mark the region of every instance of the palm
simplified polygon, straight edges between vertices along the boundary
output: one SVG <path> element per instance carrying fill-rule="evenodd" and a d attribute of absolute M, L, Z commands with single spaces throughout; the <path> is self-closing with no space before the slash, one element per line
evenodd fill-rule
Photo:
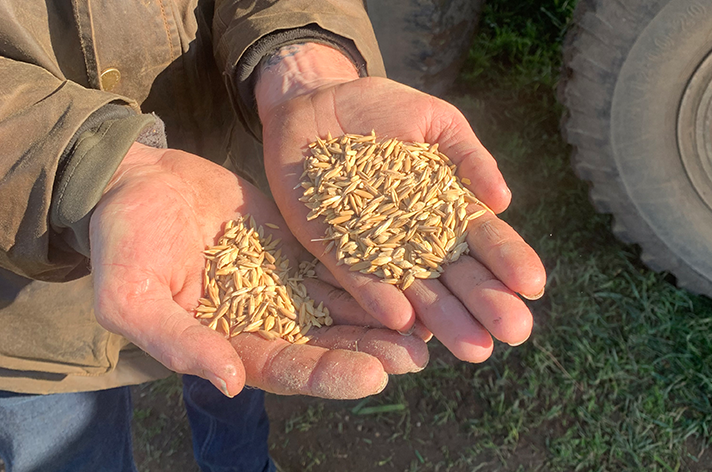
<path fill-rule="evenodd" d="M 322 341 L 326 348 L 311 346 L 290 346 L 282 341 L 266 341 L 254 335 L 240 335 L 229 342 L 219 334 L 200 324 L 190 313 L 202 294 L 203 248 L 213 244 L 225 221 L 247 213 L 254 215 L 258 222 L 281 223 L 281 218 L 274 205 L 255 189 L 225 170 L 198 157 L 178 151 L 155 151 L 163 154 L 157 166 L 137 167 L 126 172 L 104 196 L 91 221 L 92 260 L 95 283 L 97 317 L 104 327 L 125 336 L 172 370 L 200 375 L 220 385 L 218 378 L 225 382 L 230 393 L 237 393 L 244 382 L 280 393 L 301 393 L 342 397 L 356 397 L 376 392 L 383 382 L 384 366 L 369 354 L 329 350 L 331 334 Z M 423 349 L 415 339 L 401 341 L 381 330 L 377 333 L 355 332 L 349 327 L 346 336 L 369 336 L 390 346 L 408 344 L 407 354 L 397 362 L 385 365 L 386 371 L 399 372 L 415 369 L 424 362 Z M 287 354 L 311 364 L 308 378 L 296 378 L 287 364 L 277 361 Z M 282 240 L 285 253 L 296 259 L 302 257 L 303 250 L 287 231 L 274 230 Z M 359 382 L 334 386 L 330 376 L 318 381 L 318 374 L 332 373 L 355 375 L 360 371 Z"/>
<path fill-rule="evenodd" d="M 403 293 L 390 285 L 377 283 L 374 277 L 348 271 L 344 266 L 337 266 L 332 254 L 325 255 L 320 242 L 312 241 L 322 236 L 326 227 L 316 221 L 306 223 L 307 208 L 298 200 L 299 191 L 295 190 L 302 172 L 306 145 L 317 137 L 347 133 L 368 134 L 372 129 L 382 138 L 396 137 L 401 140 L 440 143 L 440 149 L 459 166 L 459 175 L 471 179 L 471 190 L 494 211 L 503 211 L 509 203 L 510 196 L 495 162 L 478 141 L 464 118 L 451 105 L 388 80 L 371 78 L 358 80 L 316 90 L 283 103 L 278 110 L 259 110 L 264 126 L 265 164 L 274 197 L 293 233 L 308 250 L 320 258 L 336 279 L 334 283 L 342 286 L 353 295 L 368 312 L 391 328 L 403 329 L 411 324 L 416 316 L 456 355 L 464 360 L 481 361 L 488 357 L 492 349 L 490 333 L 500 340 L 514 344 L 522 342 L 528 337 L 532 324 L 531 314 L 514 292 L 533 296 L 543 289 L 545 275 L 538 257 L 511 228 L 491 214 L 474 221 L 469 232 L 468 241 L 474 257 L 464 257 L 447 268 L 439 281 L 418 281 Z"/>

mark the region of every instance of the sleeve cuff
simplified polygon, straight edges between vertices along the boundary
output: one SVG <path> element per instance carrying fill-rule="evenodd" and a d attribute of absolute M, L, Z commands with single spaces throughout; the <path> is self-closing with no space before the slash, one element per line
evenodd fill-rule
<path fill-rule="evenodd" d="M 56 179 L 50 214 L 50 224 L 72 248 L 86 257 L 90 255 L 89 232 L 89 222 L 92 212 L 102 195 L 107 185 L 132 144 L 137 141 L 156 147 L 165 147 L 165 134 L 163 124 L 157 116 L 150 114 L 135 114 L 129 111 L 129 116 L 121 117 L 117 114 L 107 120 L 107 110 L 98 110 L 103 119 L 97 126 L 81 127 L 68 155 L 63 159 L 61 172 Z"/>

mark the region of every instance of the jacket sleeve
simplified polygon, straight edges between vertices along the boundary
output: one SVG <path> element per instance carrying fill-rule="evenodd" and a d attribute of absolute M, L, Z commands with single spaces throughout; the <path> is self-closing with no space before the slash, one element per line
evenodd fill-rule
<path fill-rule="evenodd" d="M 88 239 L 86 233 L 90 211 L 97 202 L 105 186 L 137 135 L 153 121 L 153 116 L 139 114 L 137 106 L 114 94 L 87 88 L 59 77 L 44 67 L 26 60 L 11 59 L 16 55 L 1 46 L 0 51 L 0 142 L 2 146 L 0 157 L 0 266 L 28 278 L 50 281 L 62 281 L 72 279 L 88 273 Z M 96 126 L 83 127 L 87 120 L 110 104 L 119 105 L 120 114 L 109 110 L 108 119 L 99 121 Z"/>
<path fill-rule="evenodd" d="M 254 102 L 253 91 L 254 70 L 262 57 L 274 51 L 281 46 L 298 41 L 314 41 L 329 44 L 339 49 L 354 61 L 362 76 L 386 76 L 385 69 L 371 24 L 365 9 L 363 0 L 324 0 L 317 2 L 306 0 L 273 1 L 265 0 L 217 0 L 213 23 L 214 50 L 218 66 L 222 68 L 233 103 L 239 119 L 256 138 L 261 140 L 261 129 Z"/>

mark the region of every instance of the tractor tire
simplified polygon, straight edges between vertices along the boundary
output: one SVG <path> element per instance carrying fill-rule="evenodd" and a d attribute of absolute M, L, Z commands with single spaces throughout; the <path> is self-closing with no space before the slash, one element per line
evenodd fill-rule
<path fill-rule="evenodd" d="M 667 271 L 675 275 L 679 286 L 712 297 L 712 54 L 712 0 L 580 0 L 564 44 L 564 68 L 558 96 L 567 110 L 562 123 L 564 137 L 573 147 L 573 165 L 579 177 L 590 182 L 590 197 L 597 210 L 614 215 L 613 231 L 622 241 L 640 244 L 644 264 L 657 271 Z"/>
<path fill-rule="evenodd" d="M 468 51 L 472 44 L 472 40 L 484 0 L 367 0 L 367 8 L 383 57 L 388 77 L 422 91 L 441 97 L 455 81 Z"/>

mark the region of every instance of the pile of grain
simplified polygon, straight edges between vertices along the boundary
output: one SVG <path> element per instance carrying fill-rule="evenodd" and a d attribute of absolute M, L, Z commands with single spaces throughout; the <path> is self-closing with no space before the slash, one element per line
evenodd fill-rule
<path fill-rule="evenodd" d="M 486 208 L 464 185 L 471 182 L 455 177 L 456 167 L 434 144 L 401 142 L 394 138 L 379 143 L 373 131 L 369 136 L 349 134 L 336 138 L 319 139 L 310 145 L 311 155 L 305 159 L 301 199 L 311 211 L 306 219 L 311 220 L 321 216 L 328 225 L 322 241 L 326 242 L 325 254 L 334 249 L 338 264 L 349 264 L 350 270 L 373 274 L 404 290 L 418 278 L 438 278 L 443 270 L 443 264 L 454 261 L 469 251 L 465 239 L 468 222 L 484 214 L 485 208 L 468 214 L 467 205 L 474 203 Z M 313 263 L 302 263 L 296 273 L 291 274 L 288 260 L 282 258 L 278 243 L 248 216 L 227 223 L 217 245 L 205 250 L 206 263 L 204 277 L 205 296 L 196 310 L 196 315 L 212 328 L 232 337 L 243 332 L 255 332 L 267 339 L 282 338 L 295 344 L 309 341 L 307 333 L 312 327 L 330 326 L 333 322 L 326 307 L 308 297 L 303 277 L 314 276 Z"/>
<path fill-rule="evenodd" d="M 266 236 L 262 226 L 257 227 L 253 218 L 245 216 L 228 222 L 218 244 L 204 251 L 206 262 L 204 277 L 205 297 L 200 299 L 196 312 L 196 317 L 203 320 L 210 327 L 230 337 L 243 332 L 255 332 L 267 339 L 282 338 L 290 342 L 300 344 L 309 341 L 307 334 L 311 327 L 330 326 L 333 322 L 328 310 L 321 302 L 315 307 L 314 299 L 308 298 L 306 288 L 302 283 L 303 276 L 314 276 L 313 263 L 302 263 L 298 272 L 291 275 L 288 260 L 282 257 L 278 239 L 273 240 L 271 234 Z M 267 224 L 269 228 L 278 229 L 275 225 Z"/>
<path fill-rule="evenodd" d="M 321 216 L 328 225 L 323 240 L 327 243 L 325 253 L 334 250 L 339 264 L 348 264 L 351 270 L 374 274 L 387 283 L 397 285 L 404 290 L 417 278 L 437 278 L 442 272 L 443 264 L 456 261 L 462 254 L 467 254 L 466 229 L 469 221 L 486 213 L 484 209 L 468 214 L 466 207 L 473 202 L 485 207 L 468 188 L 464 188 L 455 174 L 457 168 L 434 144 L 402 142 L 394 138 L 379 143 L 373 132 L 368 136 L 349 134 L 336 138 L 318 139 L 309 145 L 312 154 L 305 159 L 302 186 L 304 190 L 301 200 L 311 210 L 306 219 L 311 220 Z M 462 183 L 469 184 L 469 180 L 462 178 Z"/>

